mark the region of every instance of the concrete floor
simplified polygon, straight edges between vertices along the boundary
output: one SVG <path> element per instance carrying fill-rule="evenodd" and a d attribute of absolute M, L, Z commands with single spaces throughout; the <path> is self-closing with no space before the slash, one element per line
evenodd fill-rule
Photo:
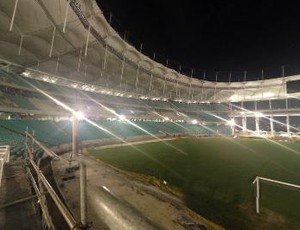
<path fill-rule="evenodd" d="M 0 229 L 6 229 L 11 230 L 19 229 L 17 230 L 41 229 L 41 222 L 39 218 L 39 214 L 35 202 L 36 200 L 31 191 L 29 182 L 28 182 L 26 177 L 25 170 L 22 165 L 24 162 L 18 161 L 14 162 L 6 163 L 4 167 L 2 182 L 0 189 Z"/>
<path fill-rule="evenodd" d="M 198 215 L 186 207 L 180 199 L 164 192 L 153 186 L 146 185 L 138 181 L 134 181 L 121 172 L 112 168 L 108 165 L 83 155 L 78 155 L 73 158 L 72 165 L 77 165 L 81 161 L 85 163 L 87 167 L 87 190 L 88 220 L 93 222 L 93 229 L 179 229 L 223 229 Z M 52 161 L 53 174 L 55 175 L 56 181 L 70 209 L 77 220 L 80 220 L 80 214 L 79 199 L 80 195 L 79 190 L 79 169 L 72 174 L 73 179 L 67 179 L 70 175 L 65 173 L 65 169 L 70 165 L 65 161 L 61 160 L 59 161 Z M 68 159 L 70 154 L 65 154 L 61 157 Z M 195 225 L 188 227 L 187 225 L 195 222 Z M 203 226 L 203 228 L 198 228 L 195 226 Z"/>

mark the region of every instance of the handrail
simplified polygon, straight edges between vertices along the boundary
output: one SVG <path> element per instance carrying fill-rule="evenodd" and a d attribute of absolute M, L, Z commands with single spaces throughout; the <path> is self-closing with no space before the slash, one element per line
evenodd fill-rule
<path fill-rule="evenodd" d="M 70 212 L 58 196 L 50 184 L 45 177 L 41 171 L 32 159 L 29 159 L 30 164 L 32 165 L 36 173 L 47 190 L 58 208 L 61 213 L 66 221 L 70 229 L 78 229 L 78 225 Z"/>
<path fill-rule="evenodd" d="M 9 162 L 10 150 L 10 146 L 8 145 L 2 145 L 4 146 L 0 146 L 0 187 L 1 185 L 2 177 L 3 173 L 4 163 L 8 163 Z"/>
<path fill-rule="evenodd" d="M 50 215 L 47 207 L 45 203 L 44 204 L 45 198 L 44 199 L 43 195 L 39 189 L 35 180 L 29 168 L 27 166 L 26 168 L 27 172 L 29 177 L 31 181 L 36 194 L 40 202 L 39 203 L 43 213 L 44 214 L 46 223 L 49 229 L 55 229 L 54 225 L 52 221 L 52 219 Z"/>
<path fill-rule="evenodd" d="M 40 148 L 44 150 L 46 154 L 50 156 L 50 157 L 62 159 L 59 156 L 49 149 L 40 143 L 33 135 L 26 131 L 25 134 L 32 139 L 32 141 L 36 143 Z"/>

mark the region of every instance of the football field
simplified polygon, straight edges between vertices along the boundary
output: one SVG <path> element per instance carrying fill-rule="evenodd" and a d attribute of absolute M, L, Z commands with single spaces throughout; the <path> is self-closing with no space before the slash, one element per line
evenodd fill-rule
<path fill-rule="evenodd" d="M 121 169 L 145 175 L 153 176 L 162 182 L 166 180 L 166 186 L 176 187 L 180 191 L 187 206 L 201 215 L 228 229 L 300 229 L 300 190 L 261 182 L 261 215 L 256 215 L 255 210 L 255 187 L 252 183 L 256 176 L 260 176 L 300 185 L 300 143 L 286 142 L 272 142 L 268 140 L 256 139 L 206 138 L 197 139 L 180 139 L 172 141 L 151 143 L 95 150 L 89 150 L 90 154 L 99 159 Z"/>

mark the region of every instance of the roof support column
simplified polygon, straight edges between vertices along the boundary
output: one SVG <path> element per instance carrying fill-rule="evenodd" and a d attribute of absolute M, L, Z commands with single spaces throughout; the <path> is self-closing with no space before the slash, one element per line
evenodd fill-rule
<path fill-rule="evenodd" d="M 259 122 L 259 118 L 257 115 L 255 118 L 255 123 L 256 131 L 255 131 L 258 135 L 260 131 Z"/>
<path fill-rule="evenodd" d="M 288 136 L 290 136 L 290 117 L 288 114 L 286 117 L 286 127 Z M 286 98 L 286 111 L 288 111 L 289 107 L 288 102 L 288 98 Z"/>
<path fill-rule="evenodd" d="M 288 114 L 286 117 L 286 125 L 287 131 L 287 135 L 290 136 L 290 117 Z"/>
<path fill-rule="evenodd" d="M 70 3 L 69 5 L 70 1 L 71 0 L 67 0 L 67 4 L 66 8 L 64 21 L 63 28 L 63 33 L 65 33 L 67 19 L 69 7 Z"/>
<path fill-rule="evenodd" d="M 89 42 L 90 30 L 91 25 L 89 24 L 88 30 L 87 33 L 86 43 L 85 48 L 85 54 L 83 55 L 87 56 L 88 46 Z"/>
<path fill-rule="evenodd" d="M 21 55 L 21 51 L 24 37 L 25 36 L 21 34 L 20 37 L 20 42 L 19 46 L 18 55 Z"/>
<path fill-rule="evenodd" d="M 137 69 L 135 83 L 135 87 L 137 91 L 138 89 L 139 75 L 139 71 L 140 67 L 138 63 Z"/>
<path fill-rule="evenodd" d="M 243 99 L 245 102 L 246 94 L 246 89 L 245 91 L 246 86 L 247 76 L 247 71 L 244 71 L 244 75 L 243 90 Z"/>
<path fill-rule="evenodd" d="M 244 115 L 242 118 L 242 128 L 243 132 L 246 132 L 247 128 L 247 117 Z"/>
<path fill-rule="evenodd" d="M 9 31 L 12 31 L 13 26 L 15 17 L 15 15 L 18 3 L 18 0 L 15 0 L 15 3 L 13 13 L 11 20 L 10 27 L 9 26 Z"/>
<path fill-rule="evenodd" d="M 52 36 L 50 49 L 49 54 L 50 59 L 52 56 L 53 49 L 55 37 L 56 32 L 56 28 L 54 25 Z"/>
<path fill-rule="evenodd" d="M 194 100 L 194 93 L 195 89 L 192 89 L 191 100 Z"/>
<path fill-rule="evenodd" d="M 190 80 L 189 85 L 188 96 L 188 100 L 190 100 L 191 92 L 191 86 L 192 80 L 190 78 L 189 82 Z"/>
<path fill-rule="evenodd" d="M 189 87 L 188 96 L 188 100 L 190 100 L 191 94 L 191 88 L 192 82 L 193 72 L 193 68 L 191 71 L 191 77 L 189 79 Z"/>
<path fill-rule="evenodd" d="M 273 115 L 270 115 L 270 128 L 271 136 L 274 136 L 274 122 Z M 269 102 L 269 110 L 272 111 L 272 104 L 270 99 Z"/>
<path fill-rule="evenodd" d="M 261 97 L 263 100 L 264 96 L 263 84 L 264 78 L 264 71 L 262 68 L 261 76 L 262 74 L 261 78 L 262 76 L 261 86 L 260 84 L 261 88 Z"/>
<path fill-rule="evenodd" d="M 104 58 L 103 61 L 103 70 L 107 69 L 106 68 L 107 62 L 107 44 L 105 44 Z"/>
<path fill-rule="evenodd" d="M 255 111 L 255 124 L 256 132 L 258 135 L 260 130 L 259 125 L 259 114 L 257 112 L 257 101 L 254 101 Z"/>
<path fill-rule="evenodd" d="M 152 89 L 153 75 L 153 73 L 151 69 L 150 77 L 149 88 L 149 93 Z"/>
<path fill-rule="evenodd" d="M 120 78 L 120 91 L 122 87 L 123 74 L 124 72 L 125 63 L 125 59 L 123 55 L 123 57 L 122 64 Z"/>
<path fill-rule="evenodd" d="M 77 68 L 77 72 L 79 72 L 80 71 L 81 63 L 82 47 L 81 46 L 80 50 L 79 55 Z"/>
<path fill-rule="evenodd" d="M 214 91 L 214 99 L 216 102 L 216 92 L 218 77 L 218 72 L 216 72 L 216 79 Z"/>
<path fill-rule="evenodd" d="M 247 118 L 244 114 L 242 117 L 242 128 L 243 132 L 246 132 L 247 128 Z M 241 103 L 242 111 L 245 111 L 244 106 L 244 102 L 242 101 Z"/>
<path fill-rule="evenodd" d="M 59 60 L 60 58 L 58 54 L 57 59 L 55 71 L 56 75 L 57 74 L 59 65 Z"/>
<path fill-rule="evenodd" d="M 163 85 L 163 96 L 165 96 L 165 92 L 166 84 L 166 74 L 165 77 Z"/>
<path fill-rule="evenodd" d="M 107 63 L 107 42 L 105 45 L 104 55 L 103 62 L 103 71 L 104 69 L 103 73 L 106 69 Z M 107 77 L 106 75 L 106 87 L 108 87 L 109 76 L 110 75 L 106 73 Z M 104 76 L 105 78 L 105 75 Z"/>
<path fill-rule="evenodd" d="M 231 88 L 231 80 L 232 74 L 233 73 L 229 72 L 229 76 L 228 85 L 228 89 L 230 92 Z"/>
<path fill-rule="evenodd" d="M 176 77 L 176 98 L 178 95 L 178 79 Z"/>
<path fill-rule="evenodd" d="M 270 118 L 270 126 L 271 136 L 274 136 L 274 122 L 273 115 L 271 115 Z"/>

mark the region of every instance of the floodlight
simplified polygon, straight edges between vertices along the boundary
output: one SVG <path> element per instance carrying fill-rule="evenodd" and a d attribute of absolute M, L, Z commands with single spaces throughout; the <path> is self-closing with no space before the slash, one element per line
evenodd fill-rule
<path fill-rule="evenodd" d="M 81 120 L 85 118 L 85 116 L 83 112 L 79 111 L 78 111 L 74 113 L 75 118 L 79 120 Z"/>
<path fill-rule="evenodd" d="M 192 124 L 197 124 L 198 122 L 198 121 L 194 119 L 194 120 L 191 121 Z"/>
<path fill-rule="evenodd" d="M 259 112 L 254 112 L 254 115 L 257 117 L 263 117 L 263 113 Z"/>
<path fill-rule="evenodd" d="M 121 115 L 123 114 L 119 115 L 118 114 L 118 118 L 123 121 L 124 120 L 126 119 L 125 115 Z"/>
<path fill-rule="evenodd" d="M 227 121 L 227 124 L 231 126 L 235 126 L 236 124 L 234 118 L 232 118 L 232 119 Z"/>
<path fill-rule="evenodd" d="M 168 117 L 164 117 L 165 122 L 166 121 L 169 121 L 169 118 Z"/>
<path fill-rule="evenodd" d="M 269 98 L 274 96 L 274 93 L 272 92 L 264 92 L 263 95 L 265 98 Z"/>
<path fill-rule="evenodd" d="M 26 77 L 27 77 L 31 74 L 27 71 L 25 71 L 21 74 L 24 75 Z"/>

